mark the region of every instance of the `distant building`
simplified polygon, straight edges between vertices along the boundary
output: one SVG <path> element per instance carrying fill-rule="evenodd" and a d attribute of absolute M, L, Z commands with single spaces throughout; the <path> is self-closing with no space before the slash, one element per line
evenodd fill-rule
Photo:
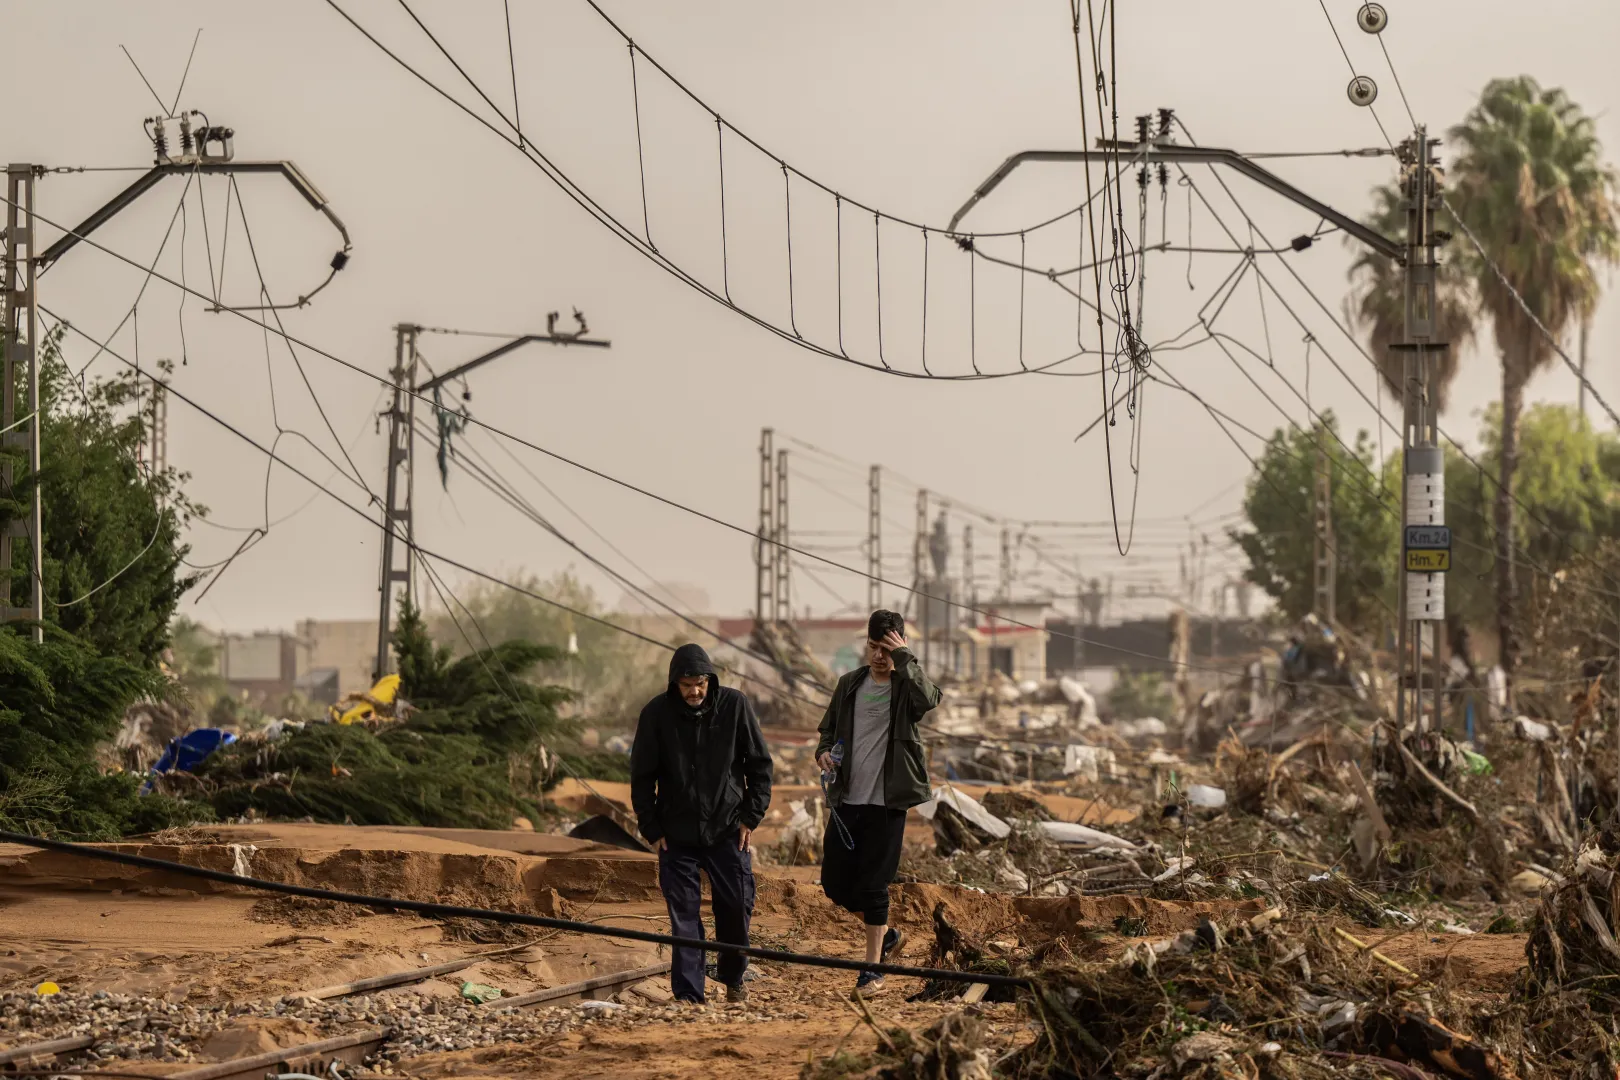
<path fill-rule="evenodd" d="M 1084 642 L 1077 641 L 1073 617 L 1052 617 L 1045 622 L 1050 634 L 1046 649 L 1047 669 L 1053 674 L 1107 667 L 1130 671 L 1170 674 L 1175 670 L 1168 619 L 1139 619 L 1099 626 L 1085 626 L 1078 631 Z M 1250 619 L 1193 617 L 1190 629 L 1190 659 L 1203 664 L 1254 655 L 1262 636 L 1257 623 Z"/>
<path fill-rule="evenodd" d="M 260 705 L 273 704 L 294 691 L 298 675 L 298 657 L 295 639 L 291 635 L 273 631 L 258 631 L 251 634 L 221 634 L 217 640 L 216 662 L 218 673 L 236 694 Z"/>
<path fill-rule="evenodd" d="M 326 688 L 335 674 L 335 694 L 332 701 L 351 693 L 364 692 L 371 687 L 376 666 L 377 621 L 373 619 L 339 620 L 323 620 L 307 619 L 295 624 L 298 653 L 298 676 L 310 678 L 311 685 L 321 687 L 321 695 L 306 691 L 313 700 L 321 701 L 330 690 Z"/>

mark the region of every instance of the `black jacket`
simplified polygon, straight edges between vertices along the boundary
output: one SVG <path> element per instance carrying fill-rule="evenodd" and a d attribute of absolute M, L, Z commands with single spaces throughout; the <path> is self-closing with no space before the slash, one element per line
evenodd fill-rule
<path fill-rule="evenodd" d="M 687 644 L 678 649 L 671 661 L 667 691 L 648 702 L 640 714 L 631 754 L 631 783 L 633 807 L 641 834 L 653 845 L 663 838 L 682 846 L 709 846 L 736 835 L 739 826 L 757 828 L 769 807 L 773 766 L 750 701 L 738 690 L 722 686 L 706 653 L 699 645 Z M 677 681 L 681 676 L 707 674 L 710 687 L 702 705 L 694 710 L 680 697 Z"/>
<path fill-rule="evenodd" d="M 930 788 L 924 752 L 918 726 L 923 717 L 940 703 L 942 692 L 929 678 L 909 648 L 893 650 L 894 670 L 890 677 L 891 686 L 890 727 L 885 752 L 883 785 L 884 803 L 890 809 L 907 809 L 929 800 Z M 870 672 L 866 665 L 843 675 L 836 685 L 819 728 L 816 757 L 831 750 L 835 743 L 843 741 L 847 754 L 828 789 L 828 802 L 835 807 L 842 804 L 850 779 L 851 762 L 847 749 L 853 744 L 854 696 Z"/>

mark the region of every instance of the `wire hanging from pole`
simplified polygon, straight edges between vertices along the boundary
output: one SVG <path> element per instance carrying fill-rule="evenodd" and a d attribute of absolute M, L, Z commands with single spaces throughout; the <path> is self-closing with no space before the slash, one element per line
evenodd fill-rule
<path fill-rule="evenodd" d="M 1025 314 L 1025 287 L 1027 274 L 1019 273 L 1019 320 L 1018 357 L 1021 370 L 1027 370 L 1024 355 Z M 1020 265 L 1024 264 L 1026 260 L 1026 237 L 1024 233 L 1020 233 Z"/>
<path fill-rule="evenodd" d="M 783 162 L 782 169 L 784 181 L 786 220 L 786 239 L 790 327 L 795 337 L 803 338 L 797 329 L 794 297 L 792 242 L 791 197 L 791 178 L 787 166 Z"/>
<path fill-rule="evenodd" d="M 513 126 L 517 131 L 520 149 L 525 146 L 525 139 L 522 132 L 520 118 L 520 102 L 515 65 L 515 52 L 513 42 L 510 11 L 510 0 L 503 0 L 505 23 L 509 57 L 509 65 L 513 90 L 514 122 Z"/>
<path fill-rule="evenodd" d="M 835 206 L 836 224 L 835 229 L 837 289 L 837 326 L 839 353 L 847 357 L 843 337 L 843 292 L 842 255 L 843 251 L 841 226 L 842 218 L 842 197 L 835 195 Z"/>
<path fill-rule="evenodd" d="M 876 315 L 878 356 L 881 364 L 887 370 L 889 365 L 884 357 L 882 317 L 883 313 L 881 261 L 881 216 L 874 211 L 874 243 L 876 278 Z"/>
<path fill-rule="evenodd" d="M 629 41 L 628 46 L 629 52 L 638 157 L 638 168 L 640 176 L 640 187 L 644 224 L 644 236 L 650 249 L 656 254 L 658 249 L 650 237 L 650 223 L 648 208 L 643 141 L 640 112 L 636 57 L 637 50 L 634 41 Z"/>
<path fill-rule="evenodd" d="M 979 370 L 976 358 L 976 269 L 977 259 L 971 257 L 972 253 L 971 240 L 960 241 L 969 252 L 970 282 L 970 364 L 974 373 L 979 375 Z"/>
<path fill-rule="evenodd" d="M 716 114 L 719 189 L 721 245 L 722 249 L 722 273 L 723 291 L 727 301 L 731 302 L 729 291 L 729 263 L 727 245 L 725 194 L 724 145 L 724 125 L 720 117 Z"/>
<path fill-rule="evenodd" d="M 928 228 L 922 228 L 923 250 L 922 315 L 921 344 L 921 361 L 924 374 L 931 374 L 927 364 L 927 340 L 928 272 L 929 268 L 928 245 Z"/>

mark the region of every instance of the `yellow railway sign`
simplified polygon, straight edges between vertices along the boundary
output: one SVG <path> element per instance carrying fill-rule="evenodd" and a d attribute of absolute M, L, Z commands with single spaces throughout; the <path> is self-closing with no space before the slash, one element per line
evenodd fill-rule
<path fill-rule="evenodd" d="M 1423 549 L 1409 549 L 1405 552 L 1406 570 L 1410 572 L 1444 573 L 1449 571 L 1451 551 L 1447 550 Z"/>

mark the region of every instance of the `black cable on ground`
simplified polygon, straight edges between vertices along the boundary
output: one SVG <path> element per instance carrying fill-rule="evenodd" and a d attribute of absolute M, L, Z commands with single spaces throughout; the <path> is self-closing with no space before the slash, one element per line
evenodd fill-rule
<path fill-rule="evenodd" d="M 1025 977 L 877 963 L 694 939 L 527 914 L 350 893 L 270 881 L 71 842 L 0 830 L 0 841 L 139 868 L 169 872 L 219 883 L 281 894 L 445 918 L 470 918 L 721 953 L 738 954 L 763 961 L 947 981 L 1028 988 L 1031 981 Z"/>

